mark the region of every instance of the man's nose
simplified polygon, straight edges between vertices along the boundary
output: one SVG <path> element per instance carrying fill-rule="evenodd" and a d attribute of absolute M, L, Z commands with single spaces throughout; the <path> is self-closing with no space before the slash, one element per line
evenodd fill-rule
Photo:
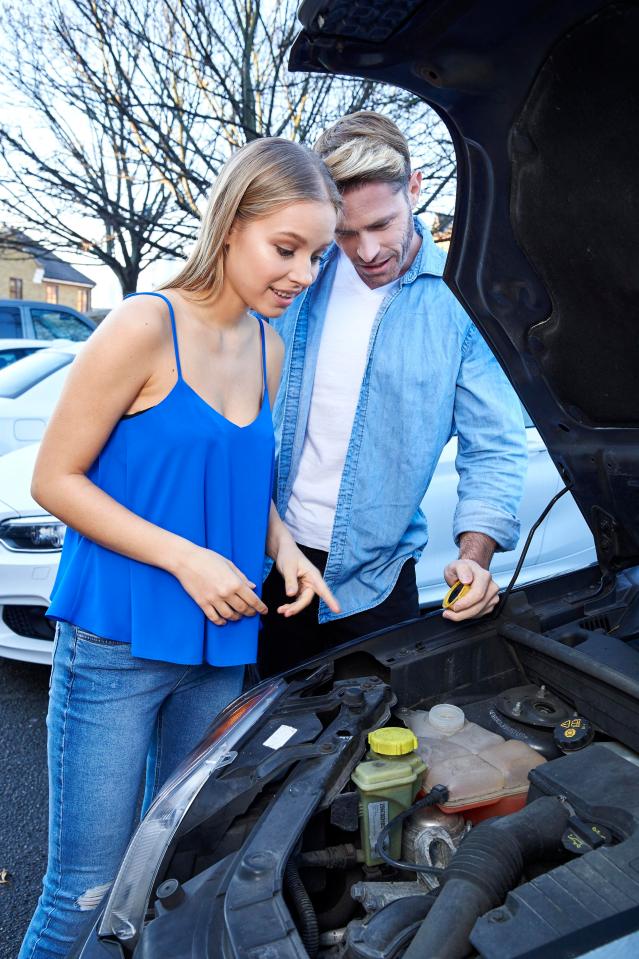
<path fill-rule="evenodd" d="M 367 234 L 362 234 L 359 238 L 357 250 L 357 255 L 361 262 L 369 263 L 374 261 L 380 250 L 380 246 L 375 237 Z"/>

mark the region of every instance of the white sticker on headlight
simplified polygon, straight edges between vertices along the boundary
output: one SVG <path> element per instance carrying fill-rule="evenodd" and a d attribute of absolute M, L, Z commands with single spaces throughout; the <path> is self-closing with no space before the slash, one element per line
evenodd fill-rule
<path fill-rule="evenodd" d="M 263 742 L 263 746 L 276 750 L 280 748 L 288 742 L 292 736 L 296 733 L 297 729 L 287 725 L 281 725 L 267 740 Z"/>

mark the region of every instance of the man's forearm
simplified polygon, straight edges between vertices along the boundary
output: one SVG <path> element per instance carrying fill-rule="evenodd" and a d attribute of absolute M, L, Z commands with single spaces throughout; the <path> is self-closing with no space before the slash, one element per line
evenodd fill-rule
<path fill-rule="evenodd" d="M 488 569 L 497 545 L 495 541 L 489 536 L 483 533 L 469 531 L 461 534 L 459 540 L 459 559 L 473 560 L 485 569 Z"/>

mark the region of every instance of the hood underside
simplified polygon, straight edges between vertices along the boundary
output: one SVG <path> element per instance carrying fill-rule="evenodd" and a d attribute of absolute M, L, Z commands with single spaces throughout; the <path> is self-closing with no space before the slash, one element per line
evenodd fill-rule
<path fill-rule="evenodd" d="M 576 0 L 554 3 L 541 0 L 305 0 L 299 14 L 304 28 L 293 47 L 290 69 L 365 77 L 410 89 L 431 105 L 447 124 L 456 149 L 458 176 L 456 215 L 445 278 L 493 348 L 537 426 L 594 535 L 602 569 L 612 572 L 639 563 L 639 341 L 633 326 L 639 311 L 639 74 L 635 65 L 639 39 L 639 4 Z"/>

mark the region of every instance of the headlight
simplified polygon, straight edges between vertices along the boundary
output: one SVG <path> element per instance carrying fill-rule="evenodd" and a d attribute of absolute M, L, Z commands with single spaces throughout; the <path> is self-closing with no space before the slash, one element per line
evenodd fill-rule
<path fill-rule="evenodd" d="M 11 551 L 47 552 L 61 551 L 67 526 L 54 517 L 46 514 L 41 516 L 16 518 L 0 523 L 0 541 Z"/>
<path fill-rule="evenodd" d="M 282 679 L 259 686 L 236 700 L 223 710 L 215 724 L 202 742 L 172 775 L 154 801 L 130 842 L 108 898 L 98 932 L 101 937 L 114 937 L 131 945 L 140 936 L 147 907 L 160 866 L 182 820 L 200 791 L 214 771 L 237 758 L 233 748 L 272 705 L 288 686 Z"/>

